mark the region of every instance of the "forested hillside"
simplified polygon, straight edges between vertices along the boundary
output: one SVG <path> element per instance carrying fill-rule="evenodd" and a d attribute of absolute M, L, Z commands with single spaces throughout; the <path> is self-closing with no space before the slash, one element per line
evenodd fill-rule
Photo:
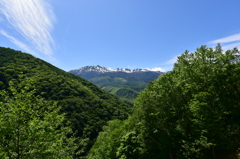
<path fill-rule="evenodd" d="M 135 77 L 128 77 L 125 75 L 127 77 L 125 77 L 110 75 L 103 76 L 105 75 L 99 77 L 95 77 L 91 79 L 89 79 L 89 81 L 95 84 L 105 91 L 118 96 L 123 100 L 131 102 L 133 102 L 136 97 L 138 96 L 140 91 L 147 87 L 147 82 L 140 81 L 140 79 Z"/>
<path fill-rule="evenodd" d="M 94 142 L 96 137 L 98 136 L 98 132 L 102 130 L 102 126 L 109 120 L 118 119 L 122 120 L 127 118 L 132 109 L 132 104 L 121 101 L 118 97 L 101 90 L 100 88 L 82 78 L 66 72 L 40 59 L 34 57 L 28 54 L 13 50 L 14 49 L 0 47 L 0 90 L 8 90 L 10 87 L 9 83 L 15 83 L 19 89 L 24 88 L 26 83 L 30 80 L 31 84 L 27 90 L 34 90 L 34 96 L 39 96 L 45 100 L 57 102 L 57 105 L 62 113 L 66 113 L 65 124 L 70 124 L 74 132 L 76 132 L 76 137 L 81 137 L 81 142 L 78 143 L 78 149 L 84 148 L 82 154 L 85 154 Z"/>
<path fill-rule="evenodd" d="M 186 52 L 179 57 L 172 71 L 161 76 L 153 82 L 150 82 L 145 90 L 141 92 L 135 103 L 135 109 L 133 114 L 126 121 L 115 120 L 108 122 L 108 126 L 104 126 L 103 131 L 99 135 L 94 145 L 88 154 L 88 158 L 101 159 L 115 159 L 119 158 L 124 159 L 158 159 L 160 158 L 167 159 L 236 159 L 239 157 L 240 137 L 240 64 L 239 52 L 236 48 L 223 53 L 219 44 L 216 49 L 208 48 L 205 46 L 200 47 L 193 53 Z"/>

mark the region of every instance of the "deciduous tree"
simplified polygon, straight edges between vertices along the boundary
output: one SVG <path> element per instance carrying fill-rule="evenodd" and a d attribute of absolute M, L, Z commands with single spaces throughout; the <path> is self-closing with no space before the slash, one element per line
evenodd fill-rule
<path fill-rule="evenodd" d="M 22 85 L 14 85 L 13 81 L 10 82 L 9 90 L 0 92 L 0 158 L 18 159 L 23 158 L 25 159 L 40 158 L 44 159 L 49 158 L 72 158 L 76 147 L 75 138 L 71 136 L 72 133 L 70 128 L 63 125 L 64 114 L 60 114 L 60 107 L 57 107 L 56 103 L 49 101 L 47 101 L 40 97 L 34 95 L 34 90 L 30 90 L 31 80 L 27 80 L 28 84 Z"/>

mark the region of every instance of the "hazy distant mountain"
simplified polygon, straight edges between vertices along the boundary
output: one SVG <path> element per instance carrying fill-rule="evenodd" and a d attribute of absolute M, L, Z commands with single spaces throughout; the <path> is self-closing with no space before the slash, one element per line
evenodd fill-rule
<path fill-rule="evenodd" d="M 103 66 L 98 65 L 96 66 L 87 66 L 77 69 L 69 71 L 70 73 L 77 74 L 82 74 L 91 72 L 102 73 L 110 73 L 108 72 L 115 73 L 121 72 L 130 73 L 138 73 L 149 72 L 161 74 L 163 73 L 159 71 L 152 71 L 148 69 L 132 69 L 124 68 L 110 69 Z"/>
<path fill-rule="evenodd" d="M 77 69 L 69 71 L 71 73 L 82 77 L 97 85 L 104 90 L 113 94 L 117 95 L 121 98 L 125 100 L 132 101 L 138 96 L 139 92 L 145 88 L 146 88 L 148 82 L 156 79 L 164 72 L 157 71 L 153 71 L 146 69 L 132 69 L 124 68 L 110 69 L 103 66 L 98 65 L 96 66 L 87 66 Z"/>
<path fill-rule="evenodd" d="M 98 65 L 96 66 L 86 66 L 78 69 L 72 70 L 71 70 L 68 72 L 82 77 L 88 80 L 89 80 L 95 77 L 104 76 L 112 76 L 117 77 L 115 76 L 124 77 L 139 77 L 141 78 L 135 80 L 138 80 L 146 82 L 151 81 L 155 79 L 161 74 L 163 74 L 163 72 L 159 71 L 153 71 L 146 69 L 132 69 L 124 68 L 110 69 L 103 66 Z"/>

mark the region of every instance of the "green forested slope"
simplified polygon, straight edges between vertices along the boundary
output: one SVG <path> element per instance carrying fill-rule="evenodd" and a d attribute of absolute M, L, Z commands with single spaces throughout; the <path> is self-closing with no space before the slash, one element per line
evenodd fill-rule
<path fill-rule="evenodd" d="M 143 81 L 137 77 L 126 76 L 129 74 L 125 73 L 103 73 L 102 76 L 98 76 L 93 78 L 87 78 L 86 79 L 100 87 L 103 90 L 112 94 L 117 95 L 121 99 L 126 101 L 133 102 L 136 97 L 138 96 L 140 91 L 147 87 L 147 82 Z M 90 76 L 92 77 L 94 75 Z"/>
<path fill-rule="evenodd" d="M 156 81 L 150 82 L 147 88 L 141 92 L 135 103 L 135 109 L 132 115 L 126 121 L 115 120 L 111 121 L 103 129 L 104 131 L 100 133 L 94 145 L 88 154 L 88 158 L 100 159 L 104 158 L 109 159 L 125 158 L 132 159 L 143 159 L 147 158 L 156 159 L 162 158 L 167 159 L 239 159 L 240 135 L 240 58 L 239 52 L 236 48 L 223 53 L 219 44 L 216 49 L 208 48 L 205 46 L 200 47 L 193 53 L 186 52 L 180 56 L 174 66 L 173 71 L 160 76 Z"/>
<path fill-rule="evenodd" d="M 67 117 L 66 121 L 71 123 L 73 130 L 77 132 L 77 136 L 82 137 L 86 143 L 79 143 L 79 146 L 87 144 L 86 151 L 90 148 L 102 127 L 108 120 L 117 119 L 126 119 L 128 115 L 131 111 L 132 105 L 129 103 L 121 101 L 119 98 L 103 91 L 98 87 L 84 79 L 66 72 L 40 59 L 36 58 L 31 55 L 7 48 L 0 47 L 0 90 L 6 89 L 9 87 L 8 82 L 14 79 L 19 83 L 24 83 L 25 79 L 29 78 L 34 81 L 34 85 L 32 87 L 36 88 L 35 95 L 41 95 L 44 99 L 49 100 L 57 101 L 59 106 L 63 107 L 61 111 L 67 113 Z M 19 74 L 23 74 L 23 78 L 19 79 Z"/>
<path fill-rule="evenodd" d="M 88 81 L 92 82 L 97 85 L 102 89 L 105 91 L 118 96 L 119 97 L 123 100 L 131 102 L 133 102 L 136 97 L 138 96 L 140 91 L 147 87 L 147 83 L 143 82 L 135 81 L 128 81 L 128 79 L 121 78 L 117 77 L 102 76 L 100 77 L 96 77 Z"/>
<path fill-rule="evenodd" d="M 154 75 L 150 76 L 146 73 L 141 73 L 147 75 L 146 76 L 145 78 L 142 74 L 140 77 L 137 77 L 139 73 L 135 73 L 135 75 L 130 75 L 127 73 L 105 73 L 101 76 L 100 76 L 89 79 L 88 80 L 93 83 L 97 85 L 102 89 L 110 93 L 118 96 L 122 99 L 131 102 L 133 102 L 136 97 L 138 96 L 140 91 L 147 87 L 147 83 L 151 80 L 153 80 L 157 78 L 160 74 L 155 73 Z"/>

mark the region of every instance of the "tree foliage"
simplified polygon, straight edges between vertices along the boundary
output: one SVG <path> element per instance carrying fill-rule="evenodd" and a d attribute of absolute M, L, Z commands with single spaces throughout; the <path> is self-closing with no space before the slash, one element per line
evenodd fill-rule
<path fill-rule="evenodd" d="M 78 137 L 82 138 L 84 142 L 79 143 L 79 149 L 84 149 L 83 156 L 89 150 L 98 135 L 98 132 L 102 130 L 102 126 L 107 124 L 107 121 L 117 119 L 126 119 L 132 110 L 132 104 L 121 100 L 116 96 L 110 94 L 102 90 L 95 85 L 82 78 L 66 72 L 40 59 L 36 58 L 31 55 L 7 48 L 0 47 L 0 90 L 9 89 L 9 81 L 19 79 L 19 73 L 24 75 L 20 82 L 25 80 L 25 78 L 31 78 L 33 82 L 29 89 L 35 89 L 34 95 L 38 95 L 49 101 L 56 101 L 58 106 L 61 107 L 61 112 L 67 114 L 64 120 L 65 124 L 70 122 L 71 127 Z"/>
<path fill-rule="evenodd" d="M 125 122 L 132 126 L 123 128 L 122 133 L 116 138 L 111 139 L 113 143 L 119 145 L 115 149 L 115 153 L 122 158 L 150 158 L 154 159 L 163 158 L 197 158 L 201 159 L 208 158 L 236 158 L 240 144 L 240 86 L 240 72 L 239 53 L 237 49 L 229 50 L 223 53 L 219 44 L 217 49 L 207 48 L 206 46 L 202 46 L 193 53 L 186 52 L 179 57 L 172 71 L 161 76 L 153 82 L 150 82 L 147 88 L 141 92 L 135 103 L 135 110 L 132 116 Z M 114 132 L 122 129 L 122 125 L 109 133 L 108 138 Z M 97 152 L 95 148 L 90 151 L 91 155 Z M 111 158 L 105 154 L 103 158 Z M 100 140 L 104 143 L 104 137 Z M 134 157 L 130 156 L 134 153 Z M 96 143 L 100 142 L 97 139 Z"/>
<path fill-rule="evenodd" d="M 60 109 L 55 102 L 51 102 L 45 100 L 39 96 L 34 96 L 35 90 L 29 90 L 31 81 L 23 86 L 22 87 L 14 85 L 14 81 L 10 81 L 10 86 L 8 91 L 0 91 L 0 96 L 0 158 L 18 159 L 23 158 L 29 159 L 32 158 L 73 158 L 77 146 L 75 142 L 77 140 L 72 135 L 72 131 L 69 126 L 63 125 L 64 118 L 64 114 L 60 114 Z"/>
<path fill-rule="evenodd" d="M 131 117 L 129 119 L 124 121 L 118 120 L 109 121 L 107 126 L 103 126 L 103 132 L 100 132 L 98 137 L 97 140 L 94 145 L 91 149 L 86 158 L 93 159 L 120 159 L 118 158 L 125 159 L 132 159 L 139 158 L 139 157 L 143 152 L 143 148 L 142 139 L 139 134 L 140 133 L 139 129 L 139 125 L 135 125 L 135 121 L 137 120 Z"/>

